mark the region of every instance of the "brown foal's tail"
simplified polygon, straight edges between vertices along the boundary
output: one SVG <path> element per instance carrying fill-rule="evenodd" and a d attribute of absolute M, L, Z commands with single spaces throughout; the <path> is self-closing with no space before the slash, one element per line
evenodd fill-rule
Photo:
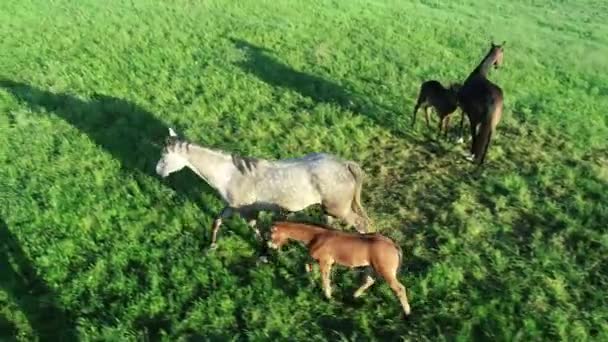
<path fill-rule="evenodd" d="M 400 273 L 402 265 L 403 265 L 402 261 L 403 254 L 402 249 L 397 243 L 393 242 L 398 252 L 399 261 L 397 269 L 397 273 Z"/>
<path fill-rule="evenodd" d="M 362 170 L 360 166 L 355 162 L 351 161 L 347 161 L 346 165 L 348 169 L 351 173 L 355 179 L 355 191 L 351 206 L 351 209 L 356 213 L 361 216 L 364 221 L 365 227 L 365 231 L 367 231 L 367 228 L 370 223 L 370 220 L 368 216 L 361 203 L 361 195 L 364 175 Z"/>

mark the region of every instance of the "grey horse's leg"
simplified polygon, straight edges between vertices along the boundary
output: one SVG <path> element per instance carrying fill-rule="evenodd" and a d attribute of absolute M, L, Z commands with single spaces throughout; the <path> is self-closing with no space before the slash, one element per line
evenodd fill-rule
<path fill-rule="evenodd" d="M 259 228 L 257 228 L 257 220 L 255 219 L 249 219 L 248 222 L 249 227 L 253 229 L 255 236 L 255 238 L 259 241 L 263 240 L 262 239 L 262 236 L 260 232 Z"/>
<path fill-rule="evenodd" d="M 237 209 L 237 210 L 240 216 L 244 219 L 245 219 L 249 227 L 254 231 L 256 239 L 259 241 L 263 240 L 262 239 L 261 233 L 257 227 L 257 220 L 259 215 L 259 211 L 252 207 L 244 207 Z"/>
<path fill-rule="evenodd" d="M 335 202 L 325 203 L 323 205 L 328 216 L 330 215 L 336 218 L 342 219 L 346 223 L 349 228 L 354 228 L 360 233 L 367 233 L 367 226 L 364 224 L 365 220 L 362 216 L 353 211 L 351 207 L 351 203 L 345 204 L 347 203 L 334 201 Z"/>
<path fill-rule="evenodd" d="M 223 220 L 228 218 L 233 215 L 234 211 L 233 208 L 229 207 L 225 207 L 220 213 L 214 221 L 213 224 L 212 241 L 209 249 L 213 249 L 217 248 L 216 239 L 217 241 L 217 235 L 218 233 Z"/>
<path fill-rule="evenodd" d="M 348 225 L 349 226 L 354 228 L 360 233 L 367 233 L 369 232 L 366 222 L 365 224 L 365 219 L 360 215 L 351 210 L 344 216 L 344 219 Z"/>

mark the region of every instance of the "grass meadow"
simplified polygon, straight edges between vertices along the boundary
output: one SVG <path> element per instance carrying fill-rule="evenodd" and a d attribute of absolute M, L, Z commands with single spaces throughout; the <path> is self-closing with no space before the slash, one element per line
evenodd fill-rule
<path fill-rule="evenodd" d="M 2 0 L 0 14 L 0 340 L 164 341 L 387 340 L 436 341 L 446 340 L 535 341 L 541 340 L 608 341 L 608 6 L 602 1 L 372 0 L 120 1 Z M 366 173 L 362 202 L 378 230 L 396 240 L 405 252 L 400 279 L 408 289 L 413 315 L 405 321 L 396 297 L 382 280 L 356 301 L 351 295 L 361 282 L 360 273 L 337 268 L 333 275 L 334 300 L 323 298 L 318 271 L 310 276 L 304 272 L 305 250 L 296 243 L 271 256 L 269 264 L 257 264 L 260 247 L 243 219 L 227 220 L 220 234 L 218 250 L 207 254 L 211 222 L 223 205 L 213 190 L 187 169 L 162 180 L 153 171 L 169 126 L 196 143 L 251 156 L 281 159 L 321 151 L 358 161 Z M 467 146 L 436 138 L 436 120 L 428 130 L 420 113 L 416 128 L 411 126 L 411 112 L 422 80 L 463 81 L 488 51 L 491 40 L 506 42 L 503 66 L 488 75 L 505 92 L 505 110 L 482 171 L 461 157 Z M 297 216 L 321 220 L 319 209 L 313 207 Z M 273 217 L 262 215 L 261 225 L 266 228 Z M 461 119 L 457 112 L 452 127 Z"/>

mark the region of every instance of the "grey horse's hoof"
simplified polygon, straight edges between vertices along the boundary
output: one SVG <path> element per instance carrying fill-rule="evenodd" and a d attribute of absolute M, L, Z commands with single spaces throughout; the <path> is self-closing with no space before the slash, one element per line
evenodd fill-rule
<path fill-rule="evenodd" d="M 260 256 L 258 259 L 259 262 L 265 264 L 269 263 L 268 257 L 266 256 Z"/>

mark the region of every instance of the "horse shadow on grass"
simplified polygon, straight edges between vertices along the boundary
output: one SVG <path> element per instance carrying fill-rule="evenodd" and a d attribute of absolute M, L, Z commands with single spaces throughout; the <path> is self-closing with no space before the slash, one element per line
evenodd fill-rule
<path fill-rule="evenodd" d="M 93 95 L 91 99 L 86 100 L 67 93 L 57 93 L 13 80 L 0 79 L 0 87 L 30 107 L 34 111 L 42 109 L 63 120 L 87 135 L 89 139 L 109 153 L 120 162 L 123 170 L 132 175 L 144 192 L 147 184 L 145 178 L 150 177 L 161 180 L 155 171 L 155 163 L 160 157 L 163 146 L 168 134 L 168 126 L 153 114 L 136 104 L 116 97 L 100 94 Z M 179 199 L 192 201 L 209 216 L 218 215 L 202 199 L 204 194 L 214 193 L 212 189 L 192 172 L 187 170 L 168 177 L 162 183 L 175 191 Z M 208 226 L 203 228 L 206 237 L 211 235 Z"/>
<path fill-rule="evenodd" d="M 4 221 L 0 218 L 0 287 L 8 294 L 9 300 L 14 301 L 29 322 L 34 334 L 41 340 L 77 341 L 77 335 L 74 322 L 68 313 L 61 309 L 57 302 L 57 296 L 38 275 L 30 260 L 22 249 L 18 240 Z M 0 316 L 0 339 L 10 340 L 16 338 L 17 328 L 7 319 Z"/>
<path fill-rule="evenodd" d="M 412 138 L 403 130 L 396 129 L 400 124 L 395 110 L 374 102 L 339 84 L 319 76 L 296 70 L 273 57 L 270 50 L 240 39 L 230 38 L 235 47 L 245 52 L 247 57 L 244 61 L 237 62 L 236 65 L 244 71 L 253 75 L 270 85 L 292 90 L 319 103 L 335 104 L 345 110 L 364 115 L 387 129 L 397 136 Z"/>

